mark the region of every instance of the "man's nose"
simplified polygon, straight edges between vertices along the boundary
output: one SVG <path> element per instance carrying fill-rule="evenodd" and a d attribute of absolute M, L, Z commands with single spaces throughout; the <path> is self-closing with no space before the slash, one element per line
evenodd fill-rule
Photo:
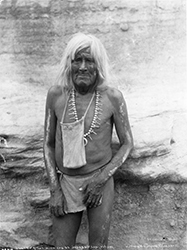
<path fill-rule="evenodd" d="M 82 71 L 86 71 L 87 69 L 85 59 L 83 59 L 80 66 L 79 70 Z"/>

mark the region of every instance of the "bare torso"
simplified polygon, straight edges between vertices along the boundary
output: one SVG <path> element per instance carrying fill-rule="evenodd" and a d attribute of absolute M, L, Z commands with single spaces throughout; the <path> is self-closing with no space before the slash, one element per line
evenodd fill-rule
<path fill-rule="evenodd" d="M 129 122 L 126 104 L 122 93 L 117 89 L 107 86 L 109 79 L 108 59 L 105 49 L 98 39 L 91 35 L 79 34 L 73 38 L 68 45 L 63 58 L 57 81 L 61 86 L 57 85 L 53 86 L 49 89 L 46 101 L 46 106 L 44 132 L 44 157 L 46 169 L 48 175 L 51 195 L 49 204 L 52 215 L 53 223 L 53 233 L 52 237 L 55 242 L 49 242 L 56 247 L 66 247 L 71 248 L 75 245 L 77 233 L 81 223 L 83 209 L 87 209 L 87 214 L 89 226 L 89 232 L 88 236 L 90 248 L 105 249 L 107 248 L 114 191 L 113 175 L 127 158 L 133 146 L 133 140 Z M 115 126 L 116 131 L 119 141 L 119 149 L 112 155 L 111 143 L 113 126 Z M 69 98 L 69 93 L 63 88 L 70 88 L 73 87 L 75 91 L 71 92 L 70 101 L 66 102 Z M 90 101 L 96 89 L 100 94 L 102 99 L 98 99 L 98 93 L 94 98 L 93 102 Z M 58 178 L 57 169 L 64 173 L 63 178 Z M 98 169 L 101 170 L 87 176 L 83 176 Z M 85 112 L 90 102 L 92 104 L 85 115 Z M 97 126 L 95 121 L 99 119 L 99 127 Z M 99 111 L 98 104 L 99 103 L 101 110 Z"/>
<path fill-rule="evenodd" d="M 61 136 L 61 129 L 60 124 L 65 107 L 66 102 L 68 99 L 67 93 L 62 93 L 62 91 L 58 89 L 59 93 L 56 95 L 55 108 L 55 112 L 57 119 L 56 131 L 55 144 L 55 158 L 58 169 L 62 172 L 69 175 L 81 175 L 89 173 L 95 170 L 100 168 L 106 164 L 111 160 L 112 156 L 111 143 L 113 123 L 113 106 L 110 100 L 110 92 L 113 90 L 108 87 L 98 92 L 101 94 L 101 108 L 102 110 L 99 116 L 100 122 L 99 128 L 95 128 L 94 130 L 96 134 L 91 134 L 92 140 L 88 137 L 88 143 L 85 147 L 86 153 L 86 158 L 87 164 L 80 168 L 74 169 L 70 169 L 63 167 L 63 146 Z M 91 98 L 91 94 L 89 95 L 82 95 L 76 96 L 76 107 L 79 119 L 83 116 Z M 89 129 L 94 116 L 95 104 L 95 97 L 92 103 L 85 118 L 85 134 Z M 71 123 L 68 113 L 68 105 L 66 111 L 65 109 L 64 123 Z"/>

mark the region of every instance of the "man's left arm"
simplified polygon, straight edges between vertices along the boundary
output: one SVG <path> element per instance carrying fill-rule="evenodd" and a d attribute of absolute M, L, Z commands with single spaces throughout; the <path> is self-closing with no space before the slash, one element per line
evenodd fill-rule
<path fill-rule="evenodd" d="M 120 144 L 120 148 L 111 160 L 101 172 L 99 177 L 98 177 L 101 182 L 101 183 L 105 184 L 110 177 L 113 176 L 117 169 L 124 163 L 131 151 L 133 147 L 133 138 L 129 122 L 128 114 L 126 104 L 124 98 L 122 94 L 119 90 L 114 90 L 112 96 L 110 97 L 114 108 L 113 115 L 113 119 L 116 130 L 119 140 Z"/>
<path fill-rule="evenodd" d="M 84 202 L 86 205 L 90 205 L 90 207 L 97 206 L 100 202 L 102 198 L 102 188 L 111 176 L 113 176 L 117 169 L 124 163 L 127 158 L 133 147 L 133 139 L 131 130 L 129 122 L 127 109 L 125 101 L 121 92 L 117 90 L 113 90 L 110 98 L 113 108 L 113 120 L 116 130 L 120 143 L 120 148 L 111 160 L 102 170 L 98 171 L 98 175 L 88 184 L 85 184 L 80 190 L 84 190 L 85 195 Z"/>

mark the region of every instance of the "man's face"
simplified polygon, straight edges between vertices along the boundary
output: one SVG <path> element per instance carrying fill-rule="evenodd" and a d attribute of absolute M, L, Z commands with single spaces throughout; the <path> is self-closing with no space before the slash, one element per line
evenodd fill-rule
<path fill-rule="evenodd" d="M 90 53 L 90 48 L 86 48 L 79 51 L 79 52 L 75 54 L 75 57 L 73 61 L 72 62 L 72 72 L 71 70 L 72 76 L 72 80 L 74 84 L 77 87 L 84 88 L 88 88 L 94 85 L 97 77 L 97 71 L 96 64 L 94 60 L 94 59 Z"/>

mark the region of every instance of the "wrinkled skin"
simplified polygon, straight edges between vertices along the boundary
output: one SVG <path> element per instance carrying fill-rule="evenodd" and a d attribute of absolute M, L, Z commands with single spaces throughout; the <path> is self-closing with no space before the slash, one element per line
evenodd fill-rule
<path fill-rule="evenodd" d="M 51 191 L 51 195 L 49 205 L 50 210 L 51 214 L 55 215 L 57 217 L 66 215 L 65 214 L 66 208 L 67 204 L 66 206 L 66 201 L 62 191 L 61 188 L 57 188 L 59 189 L 55 189 L 52 193 Z"/>
<path fill-rule="evenodd" d="M 72 62 L 72 80 L 76 89 L 79 93 L 86 94 L 95 84 L 97 76 L 97 70 L 95 62 L 93 58 L 90 53 L 90 49 L 88 48 L 87 48 L 80 51 L 76 54 L 74 59 Z"/>
<path fill-rule="evenodd" d="M 87 207 L 91 208 L 99 206 L 102 204 L 103 189 L 103 185 L 106 184 L 99 179 L 98 180 L 99 176 L 94 176 L 94 178 L 88 183 L 84 183 L 84 184 L 79 190 L 83 192 L 84 196 L 83 202 Z M 100 175 L 100 172 L 99 173 Z"/>
<path fill-rule="evenodd" d="M 102 92 L 102 113 L 100 123 L 100 128 L 97 132 L 96 139 L 91 140 L 86 147 L 87 165 L 75 170 L 71 171 L 71 175 L 84 175 L 96 171 L 97 173 L 89 183 L 84 183 L 78 190 L 83 193 L 83 202 L 87 208 L 89 227 L 89 241 L 90 249 L 107 249 L 110 222 L 114 192 L 113 175 L 115 172 L 127 158 L 133 146 L 133 142 L 132 135 L 129 123 L 125 100 L 119 90 L 110 87 L 106 87 Z M 50 209 L 53 216 L 53 226 L 54 242 L 49 242 L 57 247 L 74 247 L 82 216 L 82 212 L 72 213 L 65 214 L 66 206 L 66 202 L 57 177 L 56 170 L 57 166 L 63 173 L 68 175 L 69 171 L 62 167 L 61 154 L 58 150 L 61 146 L 61 138 L 56 138 L 56 130 L 58 136 L 58 124 L 61 119 L 66 97 L 60 86 L 54 86 L 49 90 L 46 103 L 45 131 L 44 140 L 44 156 L 46 168 L 49 178 L 51 192 Z M 71 66 L 72 72 L 71 72 L 73 84 L 76 90 L 76 106 L 79 119 L 82 117 L 93 93 L 97 89 L 98 72 L 95 61 L 90 52 L 90 48 L 86 48 L 76 53 Z M 120 142 L 120 146 L 115 156 L 112 156 L 110 144 L 112 135 L 111 132 L 114 124 Z M 88 131 L 93 118 L 95 105 L 93 102 L 85 120 L 85 130 Z M 107 156 L 111 158 L 102 165 L 100 162 Z M 71 122 L 66 114 L 64 122 Z M 93 155 L 93 148 L 95 151 Z"/>

